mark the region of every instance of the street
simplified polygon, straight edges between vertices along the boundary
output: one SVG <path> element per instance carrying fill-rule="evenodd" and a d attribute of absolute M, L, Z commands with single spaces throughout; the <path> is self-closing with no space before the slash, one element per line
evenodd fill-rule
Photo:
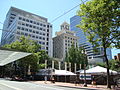
<path fill-rule="evenodd" d="M 46 84 L 37 84 L 30 82 L 22 82 L 12 81 L 1 79 L 0 80 L 0 90 L 74 90 L 72 89 L 77 90 L 78 90 L 78 88 L 74 88 L 64 87 L 57 86 Z M 92 89 L 84 89 L 80 88 L 82 89 L 79 88 L 79 90 L 94 90 Z"/>

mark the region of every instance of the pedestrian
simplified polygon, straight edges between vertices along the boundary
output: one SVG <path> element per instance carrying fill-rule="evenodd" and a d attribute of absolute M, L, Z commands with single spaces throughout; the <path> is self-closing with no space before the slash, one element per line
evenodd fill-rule
<path fill-rule="evenodd" d="M 44 77 L 45 82 L 43 83 L 47 84 L 47 76 Z"/>

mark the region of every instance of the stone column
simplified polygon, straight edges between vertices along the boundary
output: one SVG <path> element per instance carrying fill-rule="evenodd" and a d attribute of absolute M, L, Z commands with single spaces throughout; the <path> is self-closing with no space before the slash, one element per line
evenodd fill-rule
<path fill-rule="evenodd" d="M 61 70 L 61 62 L 59 60 L 59 70 Z"/>
<path fill-rule="evenodd" d="M 81 69 L 81 64 L 79 64 L 80 66 L 80 71 Z"/>
<path fill-rule="evenodd" d="M 69 70 L 71 73 L 71 63 L 69 61 Z"/>
<path fill-rule="evenodd" d="M 65 70 L 67 70 L 67 62 L 65 62 Z"/>
<path fill-rule="evenodd" d="M 52 69 L 54 69 L 54 61 L 52 59 Z"/>
<path fill-rule="evenodd" d="M 47 60 L 45 60 L 45 69 L 47 69 Z"/>

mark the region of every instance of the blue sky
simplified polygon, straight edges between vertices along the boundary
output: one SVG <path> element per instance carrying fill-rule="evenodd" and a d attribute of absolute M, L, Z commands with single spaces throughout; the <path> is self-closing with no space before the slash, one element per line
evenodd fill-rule
<path fill-rule="evenodd" d="M 75 6 L 81 3 L 81 0 L 0 0 L 0 22 L 2 22 L 3 23 L 5 19 L 7 13 L 10 7 L 13 6 L 17 8 L 19 8 L 32 13 L 48 18 L 48 20 L 51 24 L 51 21 L 55 19 L 57 17 L 69 10 Z M 67 21 L 69 23 L 70 16 L 71 17 L 75 15 L 76 15 L 76 11 L 80 8 L 78 7 L 76 8 L 67 14 L 58 19 L 52 23 L 53 27 L 53 36 L 55 36 L 55 32 L 60 30 L 60 26 L 59 28 L 60 24 L 61 24 L 65 21 Z M 120 50 L 116 49 L 113 49 L 112 52 L 113 57 L 115 54 L 119 52 L 120 54 Z M 2 23 L 1 25 L 0 23 L 0 29 L 4 28 L 3 27 Z M 1 29 L 0 31 L 0 38 L 1 36 Z"/>

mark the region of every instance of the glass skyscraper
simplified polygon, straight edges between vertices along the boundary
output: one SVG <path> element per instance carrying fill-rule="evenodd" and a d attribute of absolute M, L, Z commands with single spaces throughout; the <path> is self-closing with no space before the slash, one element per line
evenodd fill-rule
<path fill-rule="evenodd" d="M 96 48 L 99 50 L 99 54 L 98 52 L 97 54 L 93 52 L 93 46 L 89 41 L 88 43 L 88 38 L 87 40 L 86 36 L 82 30 L 79 29 L 81 28 L 77 28 L 76 25 L 80 24 L 81 19 L 80 16 L 76 16 L 76 15 L 70 18 L 70 30 L 74 31 L 75 33 L 76 31 L 76 36 L 79 37 L 78 42 L 79 46 L 83 46 L 85 49 L 87 53 L 88 61 L 88 62 L 92 64 L 98 62 L 103 62 L 104 60 L 103 54 L 104 56 L 103 48 L 101 47 Z M 111 60 L 112 59 L 111 50 L 110 48 L 107 48 L 107 55 L 109 60 Z"/>

